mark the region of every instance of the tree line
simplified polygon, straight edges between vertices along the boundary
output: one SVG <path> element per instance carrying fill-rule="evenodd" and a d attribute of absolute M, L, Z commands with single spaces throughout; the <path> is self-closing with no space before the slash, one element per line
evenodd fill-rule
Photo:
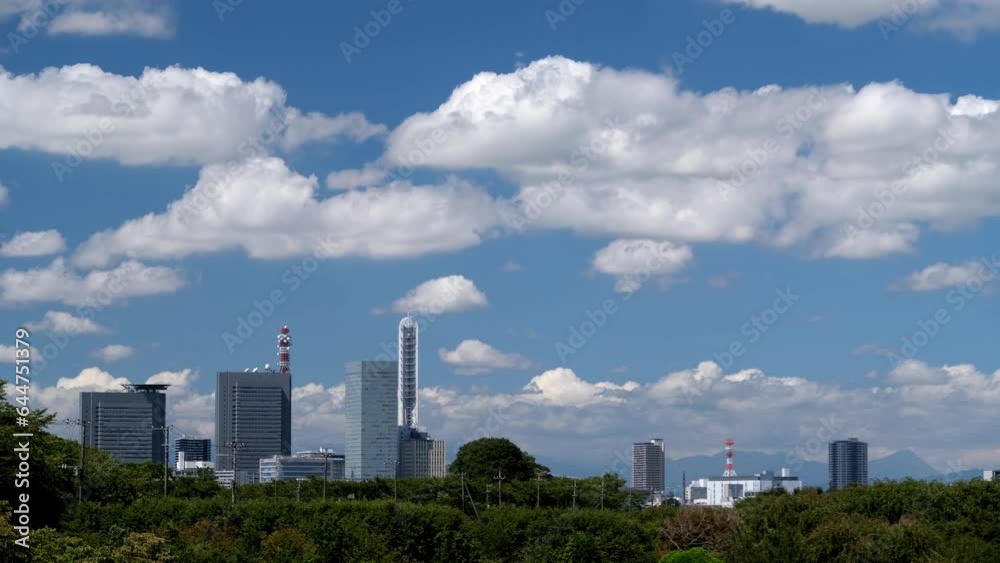
<path fill-rule="evenodd" d="M 0 561 L 88 562 L 396 562 L 692 562 L 769 563 L 775 561 L 832 562 L 1000 562 L 1000 483 L 978 480 L 949 484 L 914 481 L 885 482 L 833 492 L 807 488 L 795 494 L 770 493 L 739 502 L 734 509 L 675 506 L 646 507 L 616 473 L 579 479 L 556 476 L 508 440 L 489 438 L 469 442 L 459 450 L 448 477 L 325 483 L 320 479 L 238 486 L 234 503 L 229 490 L 219 486 L 209 470 L 185 477 L 168 474 L 167 497 L 163 492 L 163 466 L 155 463 L 121 464 L 100 450 L 87 450 L 81 503 L 77 500 L 79 444 L 49 433 L 54 415 L 40 411 L 31 414 L 28 432 L 32 432 L 32 528 L 29 553 L 13 544 L 12 500 L 16 499 L 12 479 L 0 479 Z M 13 452 L 16 414 L 4 396 L 0 396 L 0 451 Z M 0 468 L 6 476 L 16 472 L 16 460 L 6 453 L 0 457 Z"/>

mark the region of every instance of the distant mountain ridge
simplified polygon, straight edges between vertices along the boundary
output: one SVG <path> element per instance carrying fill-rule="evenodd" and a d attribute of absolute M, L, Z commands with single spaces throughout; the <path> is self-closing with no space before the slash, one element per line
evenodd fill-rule
<path fill-rule="evenodd" d="M 734 465 L 739 475 L 752 475 L 767 470 L 776 472 L 783 467 L 791 469 L 794 475 L 802 479 L 804 486 L 827 488 L 828 484 L 828 470 L 826 462 L 804 461 L 792 455 L 739 450 L 734 457 Z M 869 480 L 884 479 L 900 480 L 907 478 L 948 482 L 967 479 L 982 475 L 982 470 L 975 469 L 945 474 L 941 474 L 911 449 L 896 451 L 887 456 L 869 461 Z M 682 474 L 686 474 L 688 483 L 693 479 L 722 475 L 726 458 L 721 450 L 718 454 L 693 456 L 667 460 L 667 488 L 676 492 L 681 490 Z"/>

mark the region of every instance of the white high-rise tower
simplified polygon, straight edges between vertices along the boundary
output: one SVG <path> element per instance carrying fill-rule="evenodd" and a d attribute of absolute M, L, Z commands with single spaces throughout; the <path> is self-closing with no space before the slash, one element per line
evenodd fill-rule
<path fill-rule="evenodd" d="M 398 426 L 406 428 L 416 428 L 418 415 L 418 322 L 408 315 L 399 323 L 398 362 Z"/>

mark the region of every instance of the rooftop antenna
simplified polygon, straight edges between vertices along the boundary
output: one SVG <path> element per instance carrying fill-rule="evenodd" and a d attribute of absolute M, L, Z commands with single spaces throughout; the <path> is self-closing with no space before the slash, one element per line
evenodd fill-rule
<path fill-rule="evenodd" d="M 250 368 L 248 367 L 249 368 L 245 368 L 244 373 L 246 373 L 250 372 Z"/>
<path fill-rule="evenodd" d="M 259 368 L 258 367 L 254 367 L 252 371 L 252 373 L 257 373 Z"/>
<path fill-rule="evenodd" d="M 278 372 L 283 374 L 291 372 L 290 367 L 290 348 L 292 345 L 292 340 L 288 326 L 283 326 L 280 330 L 277 339 L 278 357 L 279 361 L 278 366 Z"/>

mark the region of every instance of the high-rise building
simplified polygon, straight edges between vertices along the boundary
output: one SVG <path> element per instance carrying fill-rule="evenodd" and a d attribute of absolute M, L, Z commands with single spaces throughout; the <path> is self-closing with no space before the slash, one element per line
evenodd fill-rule
<path fill-rule="evenodd" d="M 266 457 L 291 454 L 291 373 L 264 372 L 260 373 L 236 372 L 219 372 L 217 378 L 216 401 L 216 435 L 215 440 L 218 453 L 215 466 L 219 472 L 235 471 L 235 481 L 240 484 L 258 480 L 259 460 Z"/>
<path fill-rule="evenodd" d="M 123 392 L 80 392 L 81 408 L 81 419 L 84 430 L 85 442 L 88 446 L 106 451 L 118 461 L 132 463 L 151 461 L 163 463 L 167 456 L 164 427 L 166 418 L 166 390 L 169 385 L 153 384 L 126 384 Z"/>
<path fill-rule="evenodd" d="M 399 322 L 398 351 L 398 411 L 397 422 L 398 426 L 406 428 L 416 428 L 418 413 L 418 375 L 419 331 L 417 321 L 408 315 Z"/>
<path fill-rule="evenodd" d="M 399 472 L 399 478 L 422 477 L 446 477 L 446 446 L 443 440 L 433 440 L 427 433 L 410 428 L 400 427 L 399 456 L 400 463 Z"/>
<path fill-rule="evenodd" d="M 350 480 L 364 480 L 378 477 L 391 478 L 397 474 L 399 461 L 399 428 L 397 424 L 398 406 L 398 362 L 376 361 L 354 361 L 346 364 L 345 371 L 346 446 L 346 478 Z"/>
<path fill-rule="evenodd" d="M 270 482 L 274 480 L 294 480 L 307 478 L 313 476 L 331 481 L 344 481 L 345 457 L 325 450 L 319 451 L 309 451 L 297 453 L 293 456 L 274 456 L 267 458 L 262 458 L 259 462 L 260 482 Z"/>
<path fill-rule="evenodd" d="M 665 454 L 664 441 L 660 439 L 653 439 L 648 442 L 634 443 L 632 447 L 632 488 L 650 493 L 665 491 Z"/>
<path fill-rule="evenodd" d="M 179 460 L 182 453 L 185 462 L 206 462 L 212 460 L 211 451 L 211 439 L 185 438 L 180 438 L 175 441 L 174 445 L 175 465 Z"/>
<path fill-rule="evenodd" d="M 861 441 L 857 438 L 849 438 L 851 439 L 834 441 L 829 444 L 829 456 L 828 461 L 830 490 L 837 490 L 855 484 L 866 485 L 868 481 L 868 454 L 867 443 Z"/>

